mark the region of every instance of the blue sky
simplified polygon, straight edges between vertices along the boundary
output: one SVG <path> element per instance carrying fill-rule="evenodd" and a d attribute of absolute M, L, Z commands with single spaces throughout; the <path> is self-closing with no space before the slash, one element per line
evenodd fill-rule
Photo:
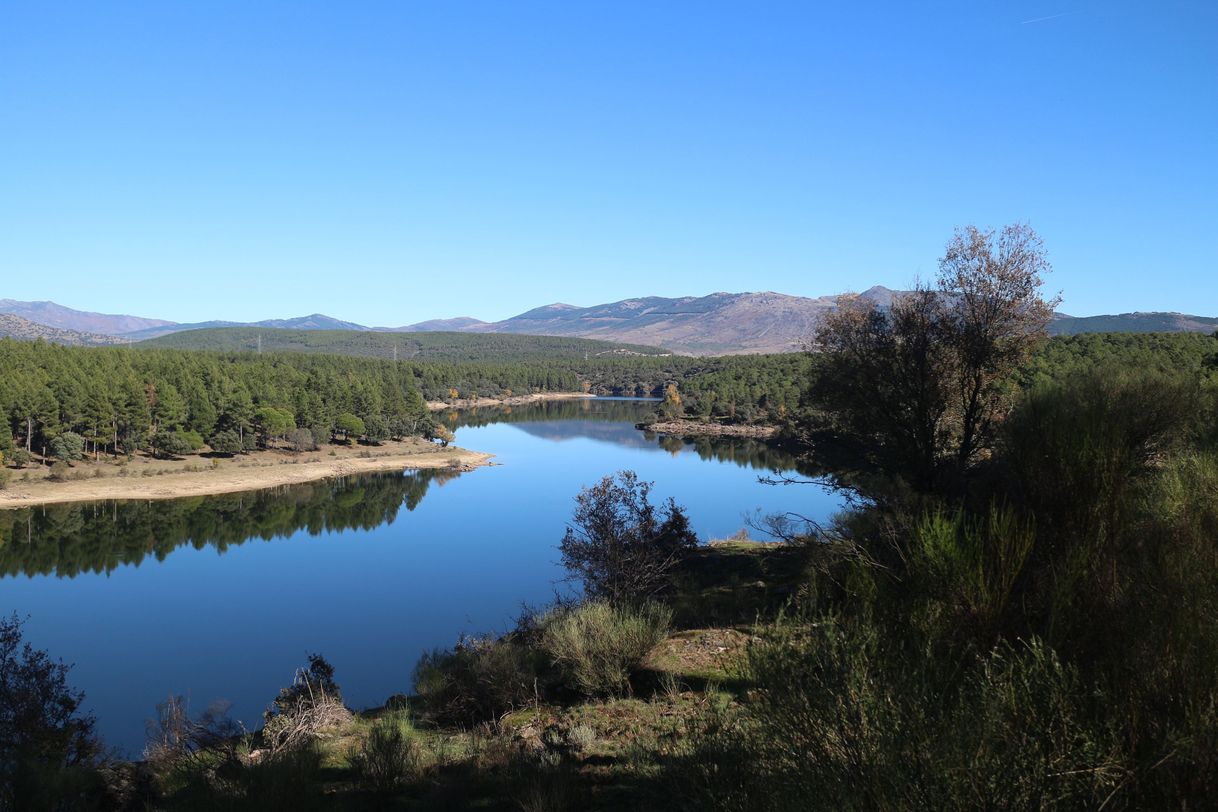
<path fill-rule="evenodd" d="M 954 226 L 1028 221 L 1046 240 L 1067 313 L 1175 310 L 1218 316 L 1218 2 L 1022 2 L 878 3 L 552 2 L 9 2 L 0 5 L 0 298 L 49 299 L 83 309 L 191 320 L 284 317 L 316 312 L 387 327 L 457 314 L 496 320 L 553 300 L 585 305 L 637 296 L 763 290 L 813 296 L 930 276 Z"/>

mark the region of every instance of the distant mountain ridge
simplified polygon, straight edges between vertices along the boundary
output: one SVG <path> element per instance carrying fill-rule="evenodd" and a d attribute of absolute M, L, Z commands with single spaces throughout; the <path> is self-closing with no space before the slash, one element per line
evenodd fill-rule
<path fill-rule="evenodd" d="M 76 310 L 62 306 L 50 301 L 26 302 L 0 298 L 0 312 L 21 317 L 35 323 L 68 330 L 102 335 L 119 336 L 151 328 L 171 326 L 174 322 L 124 315 L 110 315 Z"/>
<path fill-rule="evenodd" d="M 1086 317 L 1076 317 L 1058 314 L 1048 327 L 1050 334 L 1057 335 L 1102 332 L 1129 332 L 1133 333 L 1156 332 L 1210 332 L 1218 330 L 1218 317 L 1207 317 L 1167 312 L 1134 312 L 1114 315 L 1102 315 Z"/>
<path fill-rule="evenodd" d="M 729 354 L 796 351 L 803 348 L 822 314 L 836 306 L 839 296 L 801 297 L 772 292 L 719 293 L 698 297 L 640 297 L 586 307 L 562 303 L 540 306 L 499 322 L 486 322 L 468 316 L 430 320 L 399 327 L 371 327 L 321 314 L 255 322 L 213 321 L 185 324 L 156 319 L 78 311 L 50 302 L 24 302 L 7 299 L 0 300 L 0 313 L 8 313 L 40 325 L 91 335 L 92 339 L 64 335 L 61 343 L 97 341 L 97 336 L 117 336 L 129 341 L 140 341 L 189 330 L 223 327 L 255 327 L 303 330 L 343 330 L 384 333 L 441 332 L 509 333 L 597 339 L 620 343 L 660 347 L 687 354 Z M 1058 314 L 1049 328 L 1054 335 L 1094 332 L 1207 332 L 1218 330 L 1218 318 L 1175 313 L 1129 313 L 1083 317 Z M 858 295 L 886 308 L 903 292 L 876 285 Z"/>
<path fill-rule="evenodd" d="M 469 328 L 477 331 L 543 334 L 602 339 L 657 346 L 693 354 L 716 354 L 800 351 L 814 331 L 821 315 L 836 306 L 838 296 L 811 298 L 791 296 L 773 292 L 752 293 L 716 293 L 701 297 L 645 297 L 583 308 L 566 305 L 547 305 L 497 323 Z M 891 301 L 894 291 L 877 286 L 859 295 L 882 304 Z"/>

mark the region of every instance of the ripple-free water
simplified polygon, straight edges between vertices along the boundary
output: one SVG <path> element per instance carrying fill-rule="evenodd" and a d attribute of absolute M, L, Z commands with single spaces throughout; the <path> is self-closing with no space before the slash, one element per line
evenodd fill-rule
<path fill-rule="evenodd" d="M 332 663 L 348 704 L 356 707 L 380 705 L 389 695 L 410 691 L 412 667 L 423 650 L 452 644 L 459 634 L 506 630 L 523 603 L 544 604 L 562 584 L 557 549 L 579 488 L 623 468 L 654 482 L 653 502 L 672 496 L 685 507 L 701 540 L 725 537 L 743 528 L 748 514 L 795 511 L 812 518 L 825 519 L 841 505 L 838 495 L 815 486 L 779 487 L 759 483 L 758 476 L 792 467 L 791 459 L 751 440 L 686 441 L 645 435 L 633 425 L 649 416 L 654 404 L 599 400 L 551 403 L 454 415 L 459 445 L 494 454 L 497 465 L 458 475 L 421 473 L 371 475 L 242 494 L 168 501 L 78 504 L 0 512 L 0 611 L 27 616 L 26 639 L 74 666 L 69 682 L 83 691 L 107 743 L 137 755 L 156 703 L 172 693 L 186 695 L 194 712 L 219 699 L 231 701 L 233 717 L 256 729 L 263 710 L 310 652 L 322 652 Z"/>

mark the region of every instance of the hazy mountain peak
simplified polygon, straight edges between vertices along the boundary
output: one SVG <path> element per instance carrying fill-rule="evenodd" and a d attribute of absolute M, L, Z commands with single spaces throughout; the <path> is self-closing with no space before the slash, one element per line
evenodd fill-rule
<path fill-rule="evenodd" d="M 175 322 L 124 315 L 116 315 L 77 310 L 63 306 L 51 301 L 21 301 L 9 299 L 0 299 L 0 312 L 17 316 L 38 324 L 69 330 L 105 335 L 119 335 L 152 328 L 171 326 Z"/>

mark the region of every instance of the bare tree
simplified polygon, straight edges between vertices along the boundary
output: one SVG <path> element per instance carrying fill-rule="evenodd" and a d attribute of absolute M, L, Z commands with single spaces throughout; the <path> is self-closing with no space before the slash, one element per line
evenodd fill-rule
<path fill-rule="evenodd" d="M 1009 378 L 1043 340 L 1057 299 L 1045 300 L 1039 291 L 1049 266 L 1041 239 L 1026 225 L 1012 225 L 997 233 L 969 227 L 958 231 L 947 246 L 934 287 L 920 283 L 886 309 L 858 297 L 843 297 L 837 309 L 821 321 L 814 349 L 819 351 L 819 370 L 810 395 L 832 428 L 856 445 L 880 468 L 902 475 L 922 490 L 934 486 L 948 462 L 961 471 L 974 463 L 991 444 L 995 422 L 1009 406 Z"/>
<path fill-rule="evenodd" d="M 973 226 L 956 231 L 939 263 L 938 285 L 941 292 L 951 300 L 949 334 L 958 365 L 954 386 L 959 433 L 956 454 L 960 462 L 967 465 L 991 440 L 995 417 L 1005 411 L 1007 404 L 1001 383 L 1029 358 L 1035 348 L 1046 336 L 1046 329 L 1061 298 L 1044 299 L 1040 291 L 1044 275 L 1051 270 L 1042 240 L 1026 223 L 1005 226 L 1000 232 L 982 231 Z"/>

